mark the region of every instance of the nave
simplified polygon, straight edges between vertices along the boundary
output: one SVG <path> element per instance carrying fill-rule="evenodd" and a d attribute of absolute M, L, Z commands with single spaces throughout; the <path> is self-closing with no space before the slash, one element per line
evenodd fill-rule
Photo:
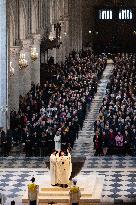
<path fill-rule="evenodd" d="M 86 176 L 90 174 L 94 174 L 105 175 L 105 180 L 104 187 L 102 195 L 102 202 L 109 202 L 113 203 L 115 199 L 122 199 L 124 202 L 135 201 L 136 181 L 136 157 L 126 156 L 122 157 L 116 156 L 106 156 L 94 157 L 93 140 L 94 133 L 93 128 L 93 124 L 97 117 L 99 112 L 103 97 L 104 97 L 107 83 L 113 69 L 113 65 L 108 65 L 105 70 L 103 74 L 102 78 L 99 83 L 97 92 L 94 98 L 90 108 L 88 111 L 86 118 L 84 122 L 83 129 L 79 131 L 79 136 L 74 146 L 72 156 L 73 154 L 73 160 L 76 164 L 73 163 L 73 167 L 74 171 L 78 173 L 80 171 L 80 175 Z M 2 192 L 7 198 L 6 204 L 10 204 L 11 200 L 15 200 L 17 204 L 21 204 L 21 200 L 23 195 L 25 191 L 29 180 L 33 175 L 38 181 L 43 180 L 43 175 L 49 174 L 48 161 L 49 161 L 48 157 L 44 158 L 17 158 L 9 157 L 7 158 L 0 158 L 0 188 Z M 76 167 L 80 167 L 80 169 Z"/>
<path fill-rule="evenodd" d="M 49 157 L 54 148 L 58 151 L 63 150 L 68 157 L 67 147 L 72 154 L 73 169 L 71 179 L 77 177 L 78 182 L 86 184 L 88 191 L 92 198 L 100 193 L 97 205 L 130 204 L 130 202 L 136 203 L 136 112 L 135 107 L 136 83 L 136 54 L 136 0 L 47 0 L 0 0 L 0 81 L 0 196 L 4 198 L 5 205 L 10 205 L 13 199 L 16 205 L 22 205 L 22 198 L 26 192 L 28 197 L 30 179 L 35 176 L 37 185 L 43 184 L 48 189 L 47 183 L 50 179 Z M 114 58 L 114 66 L 110 62 L 105 69 L 106 60 L 109 56 Z M 30 205 L 36 205 L 37 195 L 35 199 L 29 199 Z M 104 185 L 96 180 L 97 177 L 105 180 Z M 71 189 L 71 183 L 57 184 L 61 186 L 66 185 Z M 90 191 L 90 187 L 96 188 L 94 196 Z M 55 170 L 53 175 L 57 178 L 59 172 Z M 61 139 L 55 140 L 56 134 Z M 102 196 L 100 190 L 103 186 Z M 57 164 L 55 160 L 55 169 Z"/>

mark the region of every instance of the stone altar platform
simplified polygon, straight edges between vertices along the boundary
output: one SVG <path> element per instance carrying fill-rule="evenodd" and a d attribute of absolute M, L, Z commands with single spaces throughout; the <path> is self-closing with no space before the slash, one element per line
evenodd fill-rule
<path fill-rule="evenodd" d="M 81 196 L 81 200 L 80 205 L 90 205 L 94 204 L 96 205 L 101 204 L 102 200 L 102 194 L 105 176 L 106 175 L 80 175 L 80 174 L 76 177 L 74 177 L 78 180 L 77 184 L 80 188 L 82 197 Z M 69 187 L 67 188 L 62 188 L 55 186 L 55 187 L 50 185 L 50 176 L 48 175 L 44 175 L 38 178 L 36 182 L 39 186 L 38 203 L 38 205 L 44 205 L 51 204 L 52 201 L 54 203 L 52 204 L 67 205 L 69 204 L 69 191 L 70 187 L 72 184 L 72 182 L 69 183 Z M 27 190 L 22 199 L 22 204 L 24 205 L 28 205 L 28 195 Z"/>

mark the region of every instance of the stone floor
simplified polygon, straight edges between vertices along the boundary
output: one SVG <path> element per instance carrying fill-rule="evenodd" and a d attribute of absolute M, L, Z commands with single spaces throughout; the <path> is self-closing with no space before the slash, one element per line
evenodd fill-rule
<path fill-rule="evenodd" d="M 103 193 L 103 202 L 111 202 L 115 199 L 122 199 L 125 201 L 131 201 L 136 200 L 136 158 L 132 157 L 88 157 L 83 165 L 80 173 L 85 176 L 90 174 L 94 174 L 105 175 L 106 180 L 105 181 Z M 15 159 L 10 158 L 6 159 L 0 159 L 0 190 L 7 198 L 6 204 L 10 204 L 11 199 L 15 199 L 16 204 L 21 204 L 21 198 L 26 189 L 28 183 L 32 176 L 35 176 L 37 180 L 43 176 L 41 175 L 45 175 L 49 173 L 49 169 L 47 168 L 46 164 L 47 159 L 37 158 L 32 159 L 32 158 L 25 159 L 21 158 Z M 74 164 L 74 169 L 77 169 L 78 164 L 75 166 Z"/>
<path fill-rule="evenodd" d="M 131 201 L 136 201 L 136 158 L 127 156 L 123 157 L 94 157 L 93 142 L 93 122 L 97 117 L 105 91 L 106 86 L 113 67 L 108 65 L 99 84 L 98 91 L 93 101 L 89 111 L 86 117 L 82 131 L 79 132 L 79 137 L 74 146 L 73 152 L 72 154 L 75 159 L 75 161 L 80 162 L 80 159 L 84 158 L 85 160 L 82 164 L 80 163 L 74 164 L 74 170 L 78 170 L 81 169 L 81 175 L 85 176 L 92 173 L 93 174 L 97 173 L 106 176 L 103 193 L 103 202 L 111 202 L 115 199 L 122 199 L 127 202 Z M 21 204 L 21 198 L 32 176 L 35 176 L 36 179 L 49 172 L 47 160 L 48 162 L 49 158 L 17 158 L 9 157 L 7 158 L 0 158 L 0 192 L 4 194 L 7 198 L 5 205 L 6 204 L 10 204 L 11 200 L 15 199 L 17 205 Z"/>

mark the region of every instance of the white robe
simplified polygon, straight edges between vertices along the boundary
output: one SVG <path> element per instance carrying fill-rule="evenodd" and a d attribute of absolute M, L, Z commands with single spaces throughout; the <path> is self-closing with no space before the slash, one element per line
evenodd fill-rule
<path fill-rule="evenodd" d="M 51 153 L 50 160 L 50 171 L 51 181 L 51 185 L 53 185 L 57 184 L 56 177 L 56 156 L 52 154 Z"/>
<path fill-rule="evenodd" d="M 55 143 L 55 149 L 56 151 L 60 151 L 61 149 L 61 135 L 55 135 L 54 139 Z"/>
<path fill-rule="evenodd" d="M 57 178 L 58 184 L 67 184 L 69 183 L 69 179 L 71 175 L 72 169 L 71 156 L 69 153 L 68 156 L 61 156 L 57 159 L 56 164 L 57 162 Z"/>

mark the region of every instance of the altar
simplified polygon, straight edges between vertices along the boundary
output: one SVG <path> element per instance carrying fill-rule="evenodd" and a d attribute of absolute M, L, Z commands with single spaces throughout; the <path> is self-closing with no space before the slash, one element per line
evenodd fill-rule
<path fill-rule="evenodd" d="M 75 178 L 77 181 L 77 185 L 80 189 L 81 192 L 80 205 L 97 205 L 101 204 L 102 200 L 102 194 L 105 177 L 105 175 L 91 174 L 84 174 L 81 172 L 83 165 L 84 167 L 85 158 L 81 157 L 71 159 L 71 156 L 69 152 L 67 156 L 62 155 L 58 156 L 53 153 L 50 158 L 50 161 L 47 162 L 46 165 L 49 169 L 48 173 L 44 175 L 39 176 L 36 180 L 36 184 L 39 185 L 39 192 L 37 198 L 37 205 L 57 204 L 60 205 L 69 205 L 69 192 L 72 185 L 72 180 L 70 179 Z M 26 192 L 23 197 L 22 199 L 22 203 L 23 205 L 27 205 L 29 204 L 28 195 L 28 190 L 26 190 Z M 60 178 L 61 176 L 63 182 L 63 175 L 64 177 L 64 183 L 67 183 L 67 187 L 61 186 L 61 182 L 59 185 Z M 64 175 L 67 175 L 67 179 L 65 179 Z"/>
<path fill-rule="evenodd" d="M 82 197 L 81 195 L 80 205 L 93 205 L 93 204 L 97 205 L 101 204 L 102 200 L 102 194 L 105 177 L 105 175 L 86 175 L 78 174 L 76 178 L 78 182 L 77 183 L 77 184 L 80 188 Z M 51 186 L 50 179 L 50 174 L 45 174 L 47 175 L 39 176 L 39 179 L 37 179 L 37 184 L 39 185 L 38 204 L 39 205 L 55 204 L 64 205 L 68 205 L 69 203 L 69 193 L 70 187 L 72 184 L 72 182 L 70 180 L 68 188 L 63 188 L 56 186 Z M 22 204 L 25 205 L 29 205 L 28 196 L 27 190 L 22 199 Z"/>

